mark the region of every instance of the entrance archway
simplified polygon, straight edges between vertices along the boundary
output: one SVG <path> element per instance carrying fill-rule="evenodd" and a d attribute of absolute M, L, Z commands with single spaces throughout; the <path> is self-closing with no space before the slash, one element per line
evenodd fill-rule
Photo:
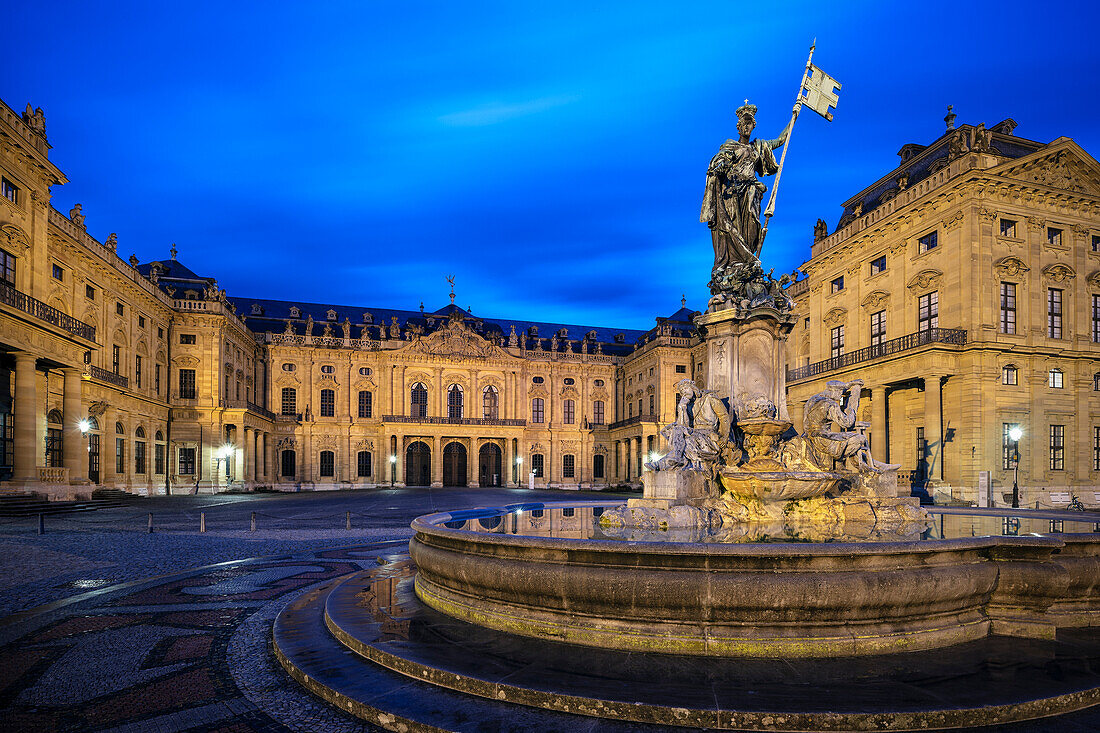
<path fill-rule="evenodd" d="M 493 443 L 484 443 L 479 450 L 479 485 L 483 487 L 493 487 L 501 485 L 502 477 L 502 456 L 500 447 Z"/>
<path fill-rule="evenodd" d="M 465 446 L 457 442 L 450 442 L 443 449 L 443 486 L 465 487 L 467 483 L 467 454 Z"/>
<path fill-rule="evenodd" d="M 431 482 L 431 450 L 423 441 L 416 441 L 408 446 L 406 453 L 405 466 L 405 482 L 407 486 L 429 486 Z"/>

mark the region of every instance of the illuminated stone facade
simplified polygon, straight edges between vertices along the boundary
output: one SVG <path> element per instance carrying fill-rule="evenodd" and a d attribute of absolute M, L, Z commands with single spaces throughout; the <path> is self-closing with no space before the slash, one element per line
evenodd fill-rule
<path fill-rule="evenodd" d="M 1100 504 L 1100 260 L 1100 164 L 1068 137 L 1044 144 L 1016 136 L 1012 119 L 990 127 L 965 125 L 955 129 L 949 113 L 947 132 L 929 145 L 904 145 L 900 166 L 847 201 L 837 231 L 829 235 L 819 221 L 809 261 L 802 267 L 809 277 L 792 287 L 800 320 L 790 338 L 793 368 L 788 375 L 788 396 L 792 415 L 830 379 L 867 381 L 861 411 L 877 458 L 902 465 L 902 476 L 938 501 L 1008 503 L 1015 469 L 1013 445 L 1005 436 L 1010 425 L 1021 426 L 1019 477 L 1021 506 L 1063 506 L 1074 493 L 1087 505 Z"/>

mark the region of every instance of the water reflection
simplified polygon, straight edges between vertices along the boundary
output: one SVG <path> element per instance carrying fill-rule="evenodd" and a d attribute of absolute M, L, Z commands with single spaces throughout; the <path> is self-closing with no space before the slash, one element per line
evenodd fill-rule
<path fill-rule="evenodd" d="M 610 506 L 563 506 L 527 504 L 502 508 L 490 508 L 452 513 L 443 526 L 475 532 L 538 537 L 654 542 L 752 543 L 895 542 L 993 536 L 1019 536 L 1099 532 L 1100 525 L 1094 518 L 1084 521 L 1028 517 L 1010 517 L 986 514 L 933 514 L 930 523 L 877 524 L 849 522 L 837 525 L 785 522 L 730 523 L 707 527 L 678 529 L 664 529 L 653 527 L 606 527 L 600 525 L 599 518 Z"/>

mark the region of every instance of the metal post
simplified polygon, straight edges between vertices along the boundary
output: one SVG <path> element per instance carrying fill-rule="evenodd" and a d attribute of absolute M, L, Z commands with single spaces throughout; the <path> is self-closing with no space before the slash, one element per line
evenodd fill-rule
<path fill-rule="evenodd" d="M 200 533 L 206 533 L 206 528 L 205 511 L 200 514 Z"/>
<path fill-rule="evenodd" d="M 256 532 L 256 511 L 252 511 L 250 518 L 250 532 Z"/>
<path fill-rule="evenodd" d="M 1012 508 L 1019 508 L 1018 472 L 1019 460 L 1018 440 L 1014 440 L 1014 477 L 1012 493 Z"/>
<path fill-rule="evenodd" d="M 38 517 L 38 535 L 44 535 L 45 533 L 44 514 L 39 512 Z"/>
<path fill-rule="evenodd" d="M 346 511 L 346 530 L 350 531 L 352 529 L 351 524 L 351 515 L 350 511 Z"/>
<path fill-rule="evenodd" d="M 153 514 L 149 512 L 148 517 L 148 533 L 152 534 L 154 530 L 153 519 Z"/>

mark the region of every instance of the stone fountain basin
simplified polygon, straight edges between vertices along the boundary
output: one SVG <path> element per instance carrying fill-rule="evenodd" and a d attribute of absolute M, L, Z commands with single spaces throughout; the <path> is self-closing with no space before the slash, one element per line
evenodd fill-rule
<path fill-rule="evenodd" d="M 841 473 L 823 472 L 754 471 L 738 471 L 730 469 L 722 469 L 720 476 L 723 488 L 739 497 L 754 498 L 764 502 L 782 502 L 823 496 L 836 489 L 844 477 Z"/>

